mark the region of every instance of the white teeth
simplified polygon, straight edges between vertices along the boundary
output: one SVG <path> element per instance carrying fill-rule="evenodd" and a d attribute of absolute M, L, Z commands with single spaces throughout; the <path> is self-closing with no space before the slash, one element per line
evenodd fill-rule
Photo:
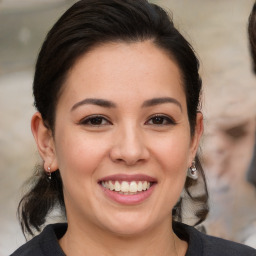
<path fill-rule="evenodd" d="M 116 191 L 120 191 L 121 190 L 121 186 L 119 182 L 117 181 L 115 181 L 114 190 Z M 110 182 L 111 182 L 111 181 L 110 180 Z"/>
<path fill-rule="evenodd" d="M 121 189 L 119 189 L 123 192 L 129 192 L 130 187 L 129 189 L 129 183 L 125 181 L 124 180 L 121 184 Z"/>
<path fill-rule="evenodd" d="M 147 189 L 148 184 L 145 180 L 142 185 L 142 189 L 144 190 L 148 190 Z"/>
<path fill-rule="evenodd" d="M 110 181 L 109 182 L 109 189 L 113 191 L 115 189 L 115 185 Z"/>
<path fill-rule="evenodd" d="M 102 186 L 110 190 L 114 191 L 119 192 L 126 195 L 130 193 L 135 193 L 147 190 L 149 189 L 151 185 L 150 182 L 144 181 L 138 181 L 140 182 L 132 181 L 131 182 L 125 181 L 120 182 L 118 181 L 104 181 L 100 184 L 102 184 Z"/>
<path fill-rule="evenodd" d="M 137 189 L 138 191 L 142 191 L 142 182 L 140 180 L 138 183 Z"/>
<path fill-rule="evenodd" d="M 136 182 L 134 181 L 133 180 L 130 184 L 129 190 L 131 191 L 129 192 L 137 192 L 138 191 L 138 187 Z"/>

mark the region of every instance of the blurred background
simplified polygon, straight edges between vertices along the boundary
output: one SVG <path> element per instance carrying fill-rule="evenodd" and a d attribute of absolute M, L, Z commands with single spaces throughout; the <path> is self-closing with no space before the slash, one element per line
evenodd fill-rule
<path fill-rule="evenodd" d="M 210 192 L 210 214 L 208 220 L 204 223 L 207 233 L 250 245 L 256 248 L 256 188 L 246 180 L 246 174 L 251 161 L 255 139 L 256 119 L 256 77 L 252 74 L 251 61 L 248 45 L 247 28 L 248 19 L 254 0 L 155 0 L 154 2 L 173 12 L 174 23 L 195 49 L 201 62 L 201 72 L 204 87 L 203 108 L 205 119 L 205 133 L 201 146 L 201 152 Z M 39 159 L 30 129 L 30 119 L 34 111 L 32 95 L 32 87 L 33 73 L 35 61 L 42 42 L 48 30 L 63 12 L 76 1 L 72 0 L 0 0 L 0 206 L 0 256 L 7 255 L 25 242 L 16 217 L 16 211 L 19 200 L 22 194 L 22 184 L 32 174 L 34 165 Z"/>

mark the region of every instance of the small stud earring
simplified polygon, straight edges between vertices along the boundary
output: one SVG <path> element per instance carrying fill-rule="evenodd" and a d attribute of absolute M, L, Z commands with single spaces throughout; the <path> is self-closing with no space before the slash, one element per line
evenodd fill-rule
<path fill-rule="evenodd" d="M 49 166 L 47 169 L 47 175 L 49 180 L 51 180 L 51 168 Z"/>
<path fill-rule="evenodd" d="M 193 161 L 191 166 L 188 170 L 187 175 L 188 177 L 194 180 L 197 180 L 198 178 L 198 171 L 195 165 L 195 161 Z"/>

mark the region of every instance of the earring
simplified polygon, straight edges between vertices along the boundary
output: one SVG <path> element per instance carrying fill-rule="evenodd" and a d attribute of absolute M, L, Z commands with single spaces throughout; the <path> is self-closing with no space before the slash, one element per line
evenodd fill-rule
<path fill-rule="evenodd" d="M 187 176 L 190 178 L 194 180 L 197 180 L 198 178 L 198 173 L 197 169 L 195 165 L 195 161 L 193 161 L 192 164 L 192 166 L 188 169 Z"/>
<path fill-rule="evenodd" d="M 51 180 L 51 168 L 49 166 L 47 169 L 47 175 L 49 180 Z"/>

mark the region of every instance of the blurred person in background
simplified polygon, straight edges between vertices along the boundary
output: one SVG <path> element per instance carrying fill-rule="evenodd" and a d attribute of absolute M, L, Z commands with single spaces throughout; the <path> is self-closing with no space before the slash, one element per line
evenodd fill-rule
<path fill-rule="evenodd" d="M 253 65 L 253 70 L 256 75 L 256 2 L 253 7 L 252 11 L 249 18 L 248 32 L 249 36 L 250 47 Z M 249 182 L 253 184 L 256 188 L 256 133 L 255 136 L 255 143 L 253 155 L 248 172 L 248 178 Z"/>

